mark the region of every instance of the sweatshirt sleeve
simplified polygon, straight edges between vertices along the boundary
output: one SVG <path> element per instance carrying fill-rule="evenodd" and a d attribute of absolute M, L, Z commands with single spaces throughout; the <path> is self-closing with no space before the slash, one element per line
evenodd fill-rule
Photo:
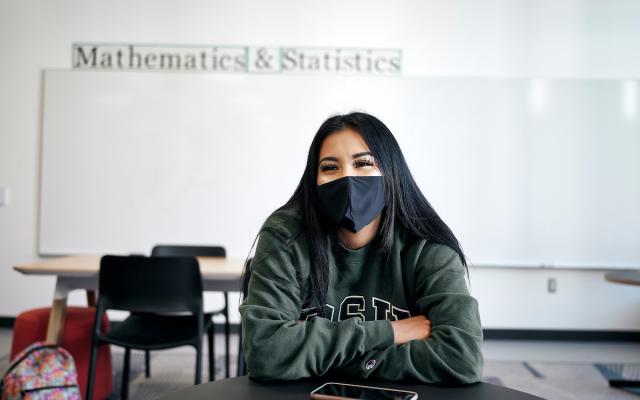
<path fill-rule="evenodd" d="M 389 380 L 417 380 L 424 383 L 461 384 L 479 382 L 482 378 L 483 358 L 481 349 L 483 337 L 477 301 L 469 294 L 465 279 L 465 269 L 458 254 L 448 246 L 436 244 L 423 247 L 416 266 L 416 307 L 419 313 L 426 316 L 431 322 L 431 331 L 429 339 L 412 341 L 402 345 L 394 345 L 386 349 L 369 351 L 361 363 L 355 362 L 347 363 L 345 372 L 352 374 L 359 372 L 360 376 Z M 376 361 L 371 368 L 371 359 Z"/>
<path fill-rule="evenodd" d="M 393 345 L 393 331 L 389 321 L 363 321 L 357 317 L 335 323 L 323 318 L 316 318 L 303 323 L 297 323 L 303 302 L 303 294 L 297 279 L 297 273 L 290 251 L 279 237 L 270 231 L 263 230 L 260 235 L 255 257 L 251 264 L 251 272 L 247 296 L 240 307 L 242 322 L 243 346 L 249 376 L 258 379 L 295 379 L 326 374 L 333 367 L 353 360 L 375 349 L 382 349 Z"/>

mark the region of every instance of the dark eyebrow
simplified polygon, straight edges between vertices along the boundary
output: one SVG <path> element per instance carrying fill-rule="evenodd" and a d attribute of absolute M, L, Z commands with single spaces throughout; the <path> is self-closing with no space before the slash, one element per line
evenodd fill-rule
<path fill-rule="evenodd" d="M 372 153 L 367 151 L 368 152 L 363 152 L 357 153 L 352 155 L 352 158 L 355 159 L 367 155 L 372 156 Z M 332 161 L 337 162 L 339 161 L 338 158 L 330 156 L 326 157 L 325 157 L 320 160 L 319 163 L 321 163 L 324 161 Z"/>
<path fill-rule="evenodd" d="M 368 152 L 364 152 L 353 154 L 352 157 L 354 159 L 367 155 L 372 156 L 372 153 L 367 151 Z"/>
<path fill-rule="evenodd" d="M 324 161 L 331 161 L 338 162 L 338 159 L 335 157 L 328 156 L 330 157 L 325 157 L 320 160 L 319 163 L 322 163 Z"/>

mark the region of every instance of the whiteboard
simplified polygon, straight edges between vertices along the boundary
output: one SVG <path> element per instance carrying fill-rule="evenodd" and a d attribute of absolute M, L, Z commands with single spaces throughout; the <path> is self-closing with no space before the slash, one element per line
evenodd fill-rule
<path fill-rule="evenodd" d="M 245 257 L 264 219 L 291 196 L 302 174 L 310 141 L 323 120 L 334 113 L 361 110 L 374 114 L 387 124 L 398 140 L 412 172 L 424 194 L 459 239 L 472 264 L 510 267 L 627 268 L 640 266 L 640 131 L 637 81 L 398 77 L 154 73 L 55 70 L 45 71 L 42 144 L 39 248 L 40 254 L 101 253 L 148 253 L 156 243 L 224 244 L 230 256 Z"/>

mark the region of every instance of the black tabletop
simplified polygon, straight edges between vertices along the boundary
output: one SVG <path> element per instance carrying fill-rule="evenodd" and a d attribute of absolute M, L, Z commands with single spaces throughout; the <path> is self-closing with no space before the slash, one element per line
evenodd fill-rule
<path fill-rule="evenodd" d="M 259 400 L 292 399 L 309 399 L 311 391 L 325 382 L 338 382 L 334 379 L 329 380 L 316 379 L 293 381 L 276 381 L 266 382 L 253 380 L 243 375 L 242 377 L 221 380 L 191 387 L 170 393 L 160 398 L 162 400 L 197 400 L 236 399 L 241 400 L 248 399 Z M 417 392 L 419 400 L 463 400 L 467 399 L 482 400 L 539 400 L 539 397 L 488 383 L 480 383 L 459 387 L 440 387 L 424 385 L 406 384 L 401 384 L 390 382 L 345 380 L 341 383 L 359 383 L 364 385 L 399 389 Z"/>

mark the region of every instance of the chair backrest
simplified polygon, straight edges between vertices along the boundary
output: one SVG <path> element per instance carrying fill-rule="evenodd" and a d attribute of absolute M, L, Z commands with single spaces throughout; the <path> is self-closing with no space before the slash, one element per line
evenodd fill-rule
<path fill-rule="evenodd" d="M 198 256 L 221 257 L 226 257 L 226 251 L 224 247 L 220 246 L 198 246 L 176 245 L 156 245 L 152 250 L 151 256 Z"/>
<path fill-rule="evenodd" d="M 99 289 L 98 308 L 102 311 L 110 309 L 138 312 L 162 313 L 171 312 L 190 312 L 197 315 L 202 313 L 203 304 L 202 297 L 202 281 L 198 261 L 193 257 L 157 257 L 117 256 L 105 255 L 101 260 L 99 282 Z"/>

